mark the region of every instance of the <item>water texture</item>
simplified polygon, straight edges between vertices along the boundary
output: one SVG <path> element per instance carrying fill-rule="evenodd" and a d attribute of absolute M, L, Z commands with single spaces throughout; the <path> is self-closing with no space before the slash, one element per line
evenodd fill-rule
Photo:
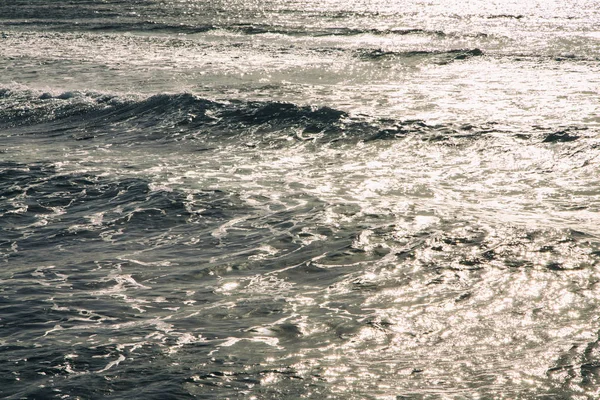
<path fill-rule="evenodd" d="M 13 399 L 596 399 L 600 397 L 600 114 L 600 3 L 596 1 L 365 1 L 103 0 L 63 1 L 6 0 L 0 3 L 0 398 Z"/>

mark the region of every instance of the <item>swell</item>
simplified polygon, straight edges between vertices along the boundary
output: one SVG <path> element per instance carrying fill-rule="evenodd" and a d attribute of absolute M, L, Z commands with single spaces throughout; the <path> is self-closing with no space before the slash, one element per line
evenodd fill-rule
<path fill-rule="evenodd" d="M 62 31 L 94 31 L 121 32 L 148 32 L 178 34 L 196 34 L 219 30 L 248 35 L 273 34 L 279 34 L 289 36 L 305 36 L 314 37 L 331 36 L 384 35 L 423 35 L 443 37 L 456 35 L 446 33 L 440 30 L 431 30 L 419 28 L 394 28 L 384 29 L 370 28 L 324 27 L 289 26 L 265 24 L 240 23 L 227 25 L 219 24 L 173 24 L 151 20 L 118 22 L 114 20 L 106 21 L 89 20 L 75 24 L 71 21 L 65 20 L 37 19 L 33 20 L 15 20 L 3 21 L 1 25 L 19 27 L 40 26 L 46 29 L 52 29 Z M 481 36 L 482 34 L 473 35 L 469 34 L 465 36 Z"/>
<path fill-rule="evenodd" d="M 424 140 L 441 142 L 451 140 L 455 146 L 457 140 L 468 141 L 497 134 L 512 136 L 519 141 L 536 141 L 542 143 L 563 143 L 576 141 L 582 137 L 581 128 L 571 126 L 563 127 L 532 127 L 531 133 L 520 130 L 516 133 L 501 127 L 495 122 L 482 123 L 476 126 L 468 124 L 430 124 L 421 120 L 382 119 L 353 116 L 341 110 L 325 106 L 320 107 L 273 101 L 253 101 L 239 100 L 217 101 L 201 98 L 190 93 L 172 94 L 159 94 L 145 98 L 120 96 L 93 92 L 67 92 L 56 95 L 31 91 L 0 89 L 0 135 L 36 135 L 58 137 L 80 141 L 104 138 L 114 143 L 125 142 L 132 144 L 150 141 L 176 141 L 200 139 L 217 142 L 223 139 L 269 141 L 276 139 L 330 143 L 340 141 L 379 141 L 392 140 L 408 136 L 417 136 Z M 460 56 L 461 52 L 450 52 L 453 57 Z"/>
<path fill-rule="evenodd" d="M 157 124 L 166 119 L 169 124 L 185 125 L 204 124 L 214 125 L 225 119 L 232 123 L 250 125 L 290 123 L 294 122 L 333 123 L 346 116 L 345 112 L 326 107 L 298 106 L 290 103 L 276 102 L 247 102 L 236 100 L 218 102 L 198 97 L 188 93 L 176 94 L 159 94 L 143 99 L 128 98 L 94 92 L 67 92 L 57 95 L 46 93 L 39 94 L 29 91 L 20 92 L 7 89 L 0 89 L 0 100 L 3 104 L 3 109 L 0 114 L 0 121 L 6 128 L 37 123 L 54 121 L 83 116 L 88 122 L 115 123 L 127 121 L 152 125 Z"/>
<path fill-rule="evenodd" d="M 0 131 L 59 136 L 69 136 L 77 140 L 87 140 L 107 135 L 139 141 L 176 139 L 187 131 L 199 136 L 219 138 L 251 134 L 267 135 L 284 131 L 289 133 L 300 127 L 309 132 L 341 132 L 344 119 L 348 117 L 345 112 L 327 107 L 300 106 L 281 102 L 259 102 L 235 100 L 221 102 L 200 98 L 191 94 L 160 94 L 145 98 L 133 98 L 90 92 L 67 92 L 57 95 L 5 89 L 0 89 Z"/>

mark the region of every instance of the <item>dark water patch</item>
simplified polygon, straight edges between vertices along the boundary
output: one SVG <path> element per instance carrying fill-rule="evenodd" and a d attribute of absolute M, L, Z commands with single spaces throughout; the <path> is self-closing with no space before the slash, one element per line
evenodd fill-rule
<path fill-rule="evenodd" d="M 579 265 L 574 267 L 565 266 L 564 264 L 557 262 L 548 262 L 550 263 L 546 264 L 546 268 L 551 271 L 569 271 L 583 269 L 583 266 Z"/>
<path fill-rule="evenodd" d="M 551 133 L 544 138 L 543 143 L 554 143 L 571 142 L 576 140 L 580 138 L 580 136 L 571 134 L 570 135 L 568 131 L 557 131 L 559 132 L 555 132 Z"/>
<path fill-rule="evenodd" d="M 556 385 L 567 392 L 573 386 L 581 387 L 587 390 L 595 390 L 600 384 L 600 339 L 597 338 L 586 343 L 575 343 L 556 360 L 555 365 L 549 368 L 546 373 L 548 377 L 552 379 Z"/>
<path fill-rule="evenodd" d="M 497 14 L 493 15 L 490 15 L 485 18 L 492 19 L 513 19 L 520 20 L 526 17 L 524 15 L 516 14 L 518 15 L 512 14 Z"/>
<path fill-rule="evenodd" d="M 20 378 L 21 382 L 27 382 L 27 385 L 10 382 L 4 389 L 4 394 L 11 394 L 19 398 L 53 398 L 71 396 L 89 398 L 106 397 L 108 396 L 121 399 L 142 397 L 153 399 L 167 398 L 180 399 L 193 399 L 182 387 L 185 378 L 170 370 L 167 361 L 157 352 L 153 354 L 151 346 L 145 346 L 136 354 L 132 354 L 141 364 L 132 364 L 123 359 L 123 352 L 112 346 L 83 347 L 76 344 L 67 355 L 55 349 L 53 354 L 46 354 L 38 349 L 37 353 L 43 357 L 33 357 L 25 359 L 21 368 L 12 368 L 11 375 Z M 117 364 L 106 369 L 110 361 L 122 360 Z M 153 363 L 161 365 L 159 369 L 148 367 Z"/>
<path fill-rule="evenodd" d="M 149 182 L 141 179 L 111 179 L 82 174 L 57 174 L 50 165 L 32 169 L 22 164 L 4 163 L 0 169 L 0 209 L 2 216 L 0 227 L 4 238 L 10 238 L 0 246 L 6 252 L 5 256 L 11 259 L 33 259 L 42 252 L 54 249 L 66 250 L 80 246 L 89 246 L 97 252 L 142 248 L 161 238 L 164 232 L 171 230 L 182 231 L 196 229 L 206 242 L 214 241 L 211 232 L 226 221 L 250 210 L 228 193 L 213 190 L 199 191 L 189 194 L 176 191 L 152 190 Z M 109 241 L 104 240 L 106 235 L 115 237 Z M 60 257 L 60 252 L 54 254 L 51 258 Z"/>

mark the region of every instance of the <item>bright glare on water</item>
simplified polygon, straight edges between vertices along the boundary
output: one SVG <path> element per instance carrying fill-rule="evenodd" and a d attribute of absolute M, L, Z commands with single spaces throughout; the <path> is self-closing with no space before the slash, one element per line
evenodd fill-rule
<path fill-rule="evenodd" d="M 268 1 L 57 1 L 8 0 L 0 4 L 0 376 L 0 397 L 44 399 L 132 398 L 157 399 L 600 399 L 600 270 L 600 114 L 600 3 L 596 1 Z"/>

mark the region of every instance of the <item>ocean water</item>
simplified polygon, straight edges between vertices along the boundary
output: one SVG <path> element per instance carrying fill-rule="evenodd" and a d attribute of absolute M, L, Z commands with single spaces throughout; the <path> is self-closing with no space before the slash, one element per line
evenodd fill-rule
<path fill-rule="evenodd" d="M 596 399 L 600 397 L 600 6 L 599 0 L 500 1 L 358 0 L 1 0 L 0 5 L 0 398 L 15 399 Z"/>

